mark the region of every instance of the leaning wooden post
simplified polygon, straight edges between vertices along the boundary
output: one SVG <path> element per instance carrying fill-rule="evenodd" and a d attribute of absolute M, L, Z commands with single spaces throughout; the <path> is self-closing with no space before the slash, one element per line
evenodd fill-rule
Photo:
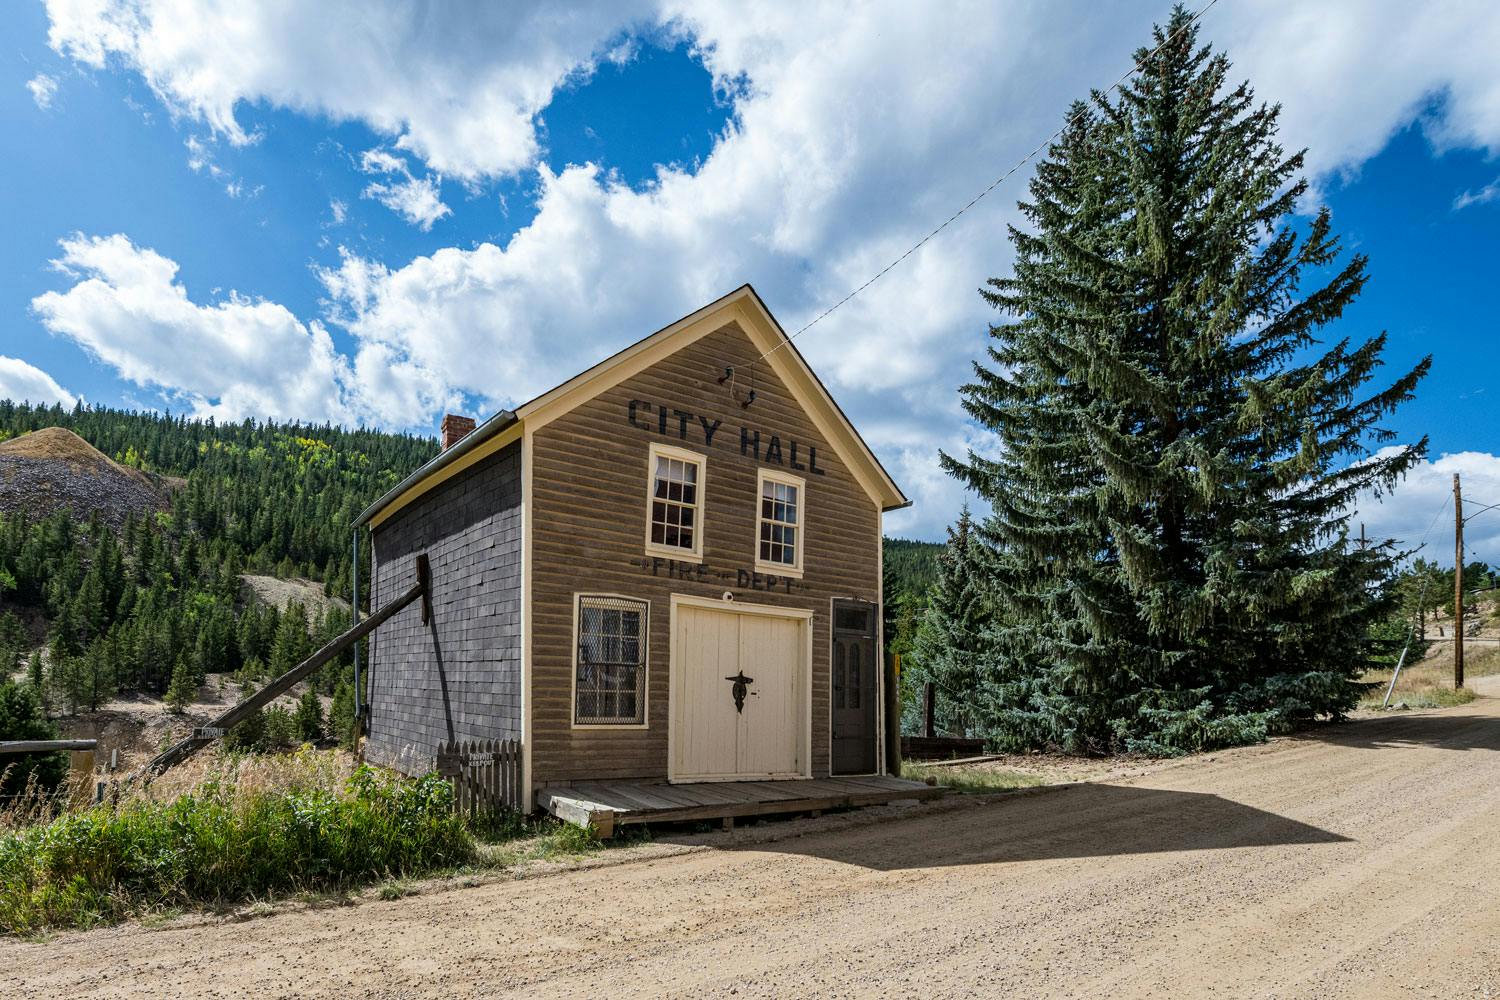
<path fill-rule="evenodd" d="M 164 751 L 146 765 L 143 773 L 148 779 L 182 762 L 212 741 L 220 738 L 252 712 L 266 705 L 300 681 L 310 676 L 405 607 L 420 599 L 423 624 L 430 622 L 432 613 L 430 568 L 426 554 L 416 558 L 416 583 L 403 595 L 391 601 L 363 621 L 337 637 L 295 667 L 271 681 L 264 687 L 217 717 L 208 725 L 195 729 L 190 736 Z"/>
<path fill-rule="evenodd" d="M 935 683 L 928 680 L 924 685 L 924 703 L 923 707 L 924 719 L 924 736 L 932 739 L 935 735 Z"/>

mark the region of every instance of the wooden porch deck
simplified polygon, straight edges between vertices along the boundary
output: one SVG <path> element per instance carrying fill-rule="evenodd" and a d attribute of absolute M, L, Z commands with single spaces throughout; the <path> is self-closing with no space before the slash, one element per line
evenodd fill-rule
<path fill-rule="evenodd" d="M 828 809 L 873 805 L 906 799 L 929 799 L 942 795 L 946 790 L 919 782 L 888 776 L 842 777 L 777 781 L 744 781 L 671 784 L 660 781 L 611 781 L 578 783 L 572 786 L 542 789 L 536 796 L 538 806 L 560 819 L 582 826 L 593 826 L 601 838 L 612 836 L 616 826 L 629 824 L 721 820 L 730 829 L 735 818 L 783 813 L 817 812 Z"/>

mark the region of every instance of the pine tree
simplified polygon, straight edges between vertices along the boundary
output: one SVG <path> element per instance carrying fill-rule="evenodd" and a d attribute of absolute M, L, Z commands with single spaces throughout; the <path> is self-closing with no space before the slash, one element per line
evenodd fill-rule
<path fill-rule="evenodd" d="M 179 657 L 176 662 L 165 697 L 166 703 L 170 710 L 179 714 L 195 700 L 198 690 L 198 679 L 197 674 L 186 657 Z"/>
<path fill-rule="evenodd" d="M 263 713 L 263 727 L 260 739 L 255 743 L 253 748 L 265 752 L 271 752 L 289 749 L 299 741 L 298 728 L 293 714 L 277 704 L 266 708 Z"/>
<path fill-rule="evenodd" d="M 1367 628 L 1383 612 L 1373 586 L 1393 568 L 1390 549 L 1346 545 L 1347 505 L 1358 493 L 1389 488 L 1425 451 L 1425 443 L 1370 453 L 1393 437 L 1379 422 L 1412 393 L 1431 359 L 1382 387 L 1369 387 L 1386 343 L 1383 333 L 1357 345 L 1320 342 L 1319 329 L 1338 318 L 1366 282 L 1364 256 L 1343 257 L 1326 209 L 1305 223 L 1292 215 L 1306 191 L 1302 153 L 1286 155 L 1276 141 L 1278 109 L 1255 104 L 1249 85 L 1229 86 L 1227 59 L 1199 47 L 1190 14 L 1179 7 L 1137 58 L 1142 71 L 1119 96 L 1075 105 L 1021 207 L 1030 231 L 1011 230 L 1017 256 L 1013 277 L 991 280 L 983 296 L 1016 322 L 993 327 L 989 361 L 961 391 L 965 409 L 1003 443 L 999 457 L 943 458 L 947 468 L 994 506 L 982 533 L 995 552 L 996 648 L 987 672 L 989 728 L 1004 747 L 1055 745 L 1078 751 L 1138 750 L 1162 754 L 1247 740 L 1316 717 L 1337 717 L 1355 705 L 1368 656 Z"/>
<path fill-rule="evenodd" d="M 64 604 L 52 623 L 49 633 L 49 651 L 55 663 L 59 660 L 75 654 L 80 650 L 75 618 L 70 604 Z"/>
<path fill-rule="evenodd" d="M 13 611 L 7 610 L 0 614 L 0 645 L 14 650 L 20 650 L 27 645 L 27 637 L 25 629 L 21 621 Z"/>
<path fill-rule="evenodd" d="M 57 725 L 48 719 L 40 699 L 31 685 L 20 685 L 8 679 L 0 679 L 0 740 L 52 740 L 60 737 Z M 64 753 L 49 754 L 23 754 L 6 760 L 4 767 L 0 767 L 0 794 L 9 795 L 21 792 L 33 777 L 43 789 L 55 788 L 66 774 L 68 761 Z"/>
<path fill-rule="evenodd" d="M 35 692 L 44 713 L 49 710 L 49 705 L 47 687 L 44 666 L 40 650 L 33 650 L 27 664 L 27 678 L 29 684 Z"/>
<path fill-rule="evenodd" d="M 271 647 L 269 665 L 273 676 L 278 676 L 294 667 L 312 652 L 308 618 L 304 606 L 299 602 L 293 600 L 282 614 Z"/>
<path fill-rule="evenodd" d="M 1438 565 L 1430 560 L 1418 558 L 1395 581 L 1394 590 L 1402 618 L 1416 628 L 1418 635 L 1425 635 L 1427 616 L 1439 608 L 1451 603 L 1452 597 L 1451 572 L 1442 570 Z"/>
<path fill-rule="evenodd" d="M 78 675 L 79 701 L 91 711 L 97 711 L 100 706 L 114 695 L 116 688 L 113 665 L 104 640 L 100 639 L 93 642 L 84 654 L 75 661 Z"/>
<path fill-rule="evenodd" d="M 68 715 L 77 714 L 86 703 L 89 692 L 89 682 L 84 667 L 84 658 L 54 650 L 49 659 L 47 677 L 55 692 L 57 699 L 66 706 Z"/>
<path fill-rule="evenodd" d="M 930 681 L 935 685 L 934 723 L 939 732 L 959 736 L 973 735 L 982 721 L 979 706 L 983 691 L 980 674 L 989 649 L 986 635 L 988 618 L 983 546 L 978 538 L 967 506 L 949 533 L 948 544 L 939 559 L 939 575 L 932 587 L 926 609 L 916 630 L 911 657 L 914 689 Z"/>
<path fill-rule="evenodd" d="M 321 701 L 316 691 L 310 687 L 299 700 L 294 719 L 298 735 L 302 741 L 315 743 L 322 739 L 325 723 Z"/>
<path fill-rule="evenodd" d="M 262 709 L 256 708 L 226 733 L 223 739 L 224 748 L 231 750 L 254 751 L 264 748 L 267 730 L 266 712 Z"/>
<path fill-rule="evenodd" d="M 341 681 L 335 689 L 329 717 L 331 735 L 337 740 L 340 747 L 347 750 L 352 750 L 356 742 L 356 722 L 354 708 L 354 687 L 351 681 Z"/>
<path fill-rule="evenodd" d="M 0 680 L 9 679 L 16 670 L 24 651 L 22 644 L 0 634 Z"/>

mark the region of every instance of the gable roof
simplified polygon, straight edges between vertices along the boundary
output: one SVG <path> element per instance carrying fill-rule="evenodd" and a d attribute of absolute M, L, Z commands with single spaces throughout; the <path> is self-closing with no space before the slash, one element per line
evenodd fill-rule
<path fill-rule="evenodd" d="M 852 474 L 883 512 L 910 506 L 910 503 L 749 283 L 631 345 L 568 380 L 513 409 L 496 412 L 457 443 L 414 471 L 357 517 L 353 525 L 377 524 L 448 478 L 515 440 L 525 428 L 533 431 L 734 319 L 800 404 Z"/>

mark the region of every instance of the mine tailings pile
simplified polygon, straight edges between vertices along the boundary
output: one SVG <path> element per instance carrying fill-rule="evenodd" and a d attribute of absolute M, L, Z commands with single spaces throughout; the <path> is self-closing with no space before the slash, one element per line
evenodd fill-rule
<path fill-rule="evenodd" d="M 69 430 L 52 426 L 0 443 L 0 513 L 24 513 L 34 520 L 65 508 L 81 521 L 97 511 L 105 522 L 118 531 L 129 513 L 141 515 L 169 509 L 169 489 L 181 482 L 121 465 Z"/>

